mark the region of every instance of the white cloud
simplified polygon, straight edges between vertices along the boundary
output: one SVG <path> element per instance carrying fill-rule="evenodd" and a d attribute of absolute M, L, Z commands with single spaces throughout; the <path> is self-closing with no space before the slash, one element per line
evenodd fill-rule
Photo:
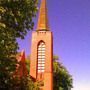
<path fill-rule="evenodd" d="M 90 90 L 90 85 L 87 83 L 83 83 L 85 84 L 78 84 L 74 86 L 75 87 L 70 90 Z"/>

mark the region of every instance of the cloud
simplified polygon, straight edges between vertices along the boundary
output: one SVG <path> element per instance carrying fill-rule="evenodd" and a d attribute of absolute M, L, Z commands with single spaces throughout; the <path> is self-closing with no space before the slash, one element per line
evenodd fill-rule
<path fill-rule="evenodd" d="M 90 90 L 90 84 L 86 83 L 82 84 L 78 84 L 74 86 L 75 87 L 70 90 Z"/>

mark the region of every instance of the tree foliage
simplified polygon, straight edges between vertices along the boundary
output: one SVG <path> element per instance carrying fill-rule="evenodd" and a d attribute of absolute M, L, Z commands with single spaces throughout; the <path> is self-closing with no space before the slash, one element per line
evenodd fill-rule
<path fill-rule="evenodd" d="M 27 56 L 25 62 L 26 60 L 26 67 L 29 74 L 30 70 L 30 55 Z"/>
<path fill-rule="evenodd" d="M 36 6 L 37 8 L 37 0 L 0 0 L 0 27 L 1 31 L 3 29 L 10 33 L 11 31 L 11 35 L 12 33 L 14 37 L 19 37 L 24 38 L 25 34 L 26 36 L 27 30 L 33 29 L 34 22 L 33 24 L 32 18 L 35 17 L 37 9 Z"/>
<path fill-rule="evenodd" d="M 19 77 L 15 78 L 14 77 L 14 82 L 12 88 L 10 90 L 14 89 L 15 90 L 39 90 L 39 88 L 38 83 L 34 83 L 29 75 L 26 76 L 28 77 L 24 76 L 26 77 L 17 78 Z"/>
<path fill-rule="evenodd" d="M 15 56 L 17 52 L 17 50 L 19 47 L 17 42 L 17 38 L 25 39 L 24 38 L 25 36 L 29 30 L 33 29 L 33 27 L 34 23 L 32 19 L 35 17 L 37 9 L 37 0 L 0 0 L 0 90 L 3 88 L 4 88 L 8 89 L 9 86 L 9 88 L 13 85 L 12 84 L 13 79 L 12 74 L 15 69 L 17 61 L 16 62 Z"/>
<path fill-rule="evenodd" d="M 73 85 L 72 84 L 72 77 L 67 70 L 62 64 L 57 61 L 59 58 L 56 58 L 56 61 L 55 58 L 54 59 L 53 66 L 54 68 L 53 73 L 54 73 L 53 77 L 54 79 L 54 83 L 53 81 L 54 85 L 54 90 L 69 90 L 70 87 L 71 89 Z M 55 57 L 59 57 L 57 56 L 53 56 Z"/>

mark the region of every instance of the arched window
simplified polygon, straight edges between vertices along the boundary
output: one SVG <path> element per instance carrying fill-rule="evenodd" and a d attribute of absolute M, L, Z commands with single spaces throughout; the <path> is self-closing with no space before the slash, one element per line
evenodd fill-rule
<path fill-rule="evenodd" d="M 43 73 L 45 70 L 45 43 L 42 41 L 41 41 L 38 46 L 38 73 Z"/>

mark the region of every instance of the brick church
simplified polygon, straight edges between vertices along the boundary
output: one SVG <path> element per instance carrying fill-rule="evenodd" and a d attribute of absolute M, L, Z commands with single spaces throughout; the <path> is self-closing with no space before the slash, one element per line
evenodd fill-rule
<path fill-rule="evenodd" d="M 38 23 L 36 31 L 33 31 L 32 34 L 31 49 L 30 68 L 30 76 L 37 80 L 38 81 L 42 81 L 43 83 L 43 87 L 42 85 L 41 90 L 53 90 L 53 39 L 52 32 L 50 30 L 48 23 L 47 8 L 46 4 L 46 0 L 41 0 L 40 12 L 39 15 L 38 19 Z"/>
<path fill-rule="evenodd" d="M 39 14 L 37 27 L 36 31 L 34 31 L 32 32 L 31 47 L 30 63 L 30 76 L 36 81 L 42 82 L 43 83 L 41 87 L 40 86 L 40 90 L 53 90 L 53 37 L 52 32 L 51 32 L 49 27 L 48 20 L 47 11 L 46 0 L 41 0 L 40 10 Z M 19 57 L 19 62 L 21 62 L 21 67 L 18 74 L 22 75 L 21 76 L 21 77 L 27 75 L 27 72 L 26 67 L 24 61 L 25 63 L 25 53 L 23 50 L 21 54 Z"/>

